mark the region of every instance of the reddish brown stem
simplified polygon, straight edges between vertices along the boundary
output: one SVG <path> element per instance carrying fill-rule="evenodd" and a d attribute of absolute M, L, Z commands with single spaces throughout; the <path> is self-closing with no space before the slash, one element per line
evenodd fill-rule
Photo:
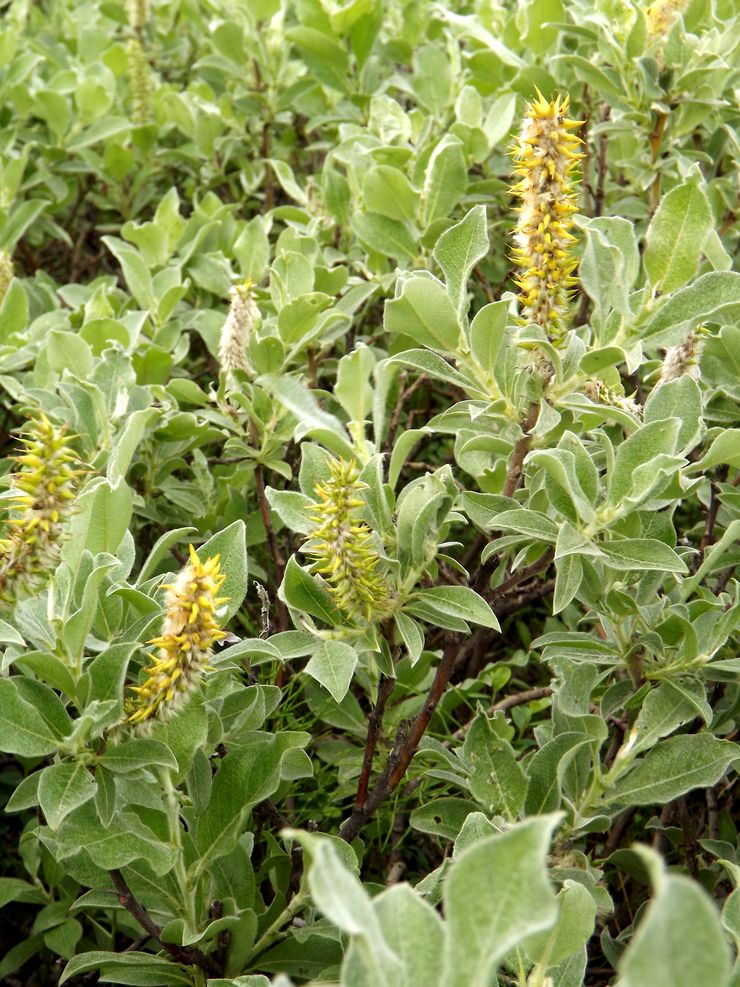
<path fill-rule="evenodd" d="M 394 745 L 385 768 L 376 785 L 362 806 L 356 806 L 349 818 L 341 825 L 339 836 L 350 843 L 377 808 L 399 785 L 414 755 L 449 681 L 454 668 L 457 651 L 463 639 L 456 634 L 446 645 L 424 704 L 412 721 L 402 723 L 398 730 Z"/>
<path fill-rule="evenodd" d="M 519 485 L 522 472 L 523 462 L 531 443 L 530 431 L 536 422 L 539 411 L 538 405 L 532 404 L 529 409 L 523 425 L 523 435 L 515 444 L 503 490 L 503 495 L 511 498 Z"/>
<path fill-rule="evenodd" d="M 366 804 L 373 759 L 379 738 L 384 710 L 387 702 L 395 686 L 395 678 L 391 677 L 381 676 L 378 688 L 377 700 L 368 718 L 368 728 L 362 766 L 358 784 L 356 799 L 356 808 L 361 810 Z"/>
<path fill-rule="evenodd" d="M 176 962 L 186 965 L 197 966 L 213 975 L 220 976 L 222 972 L 213 958 L 192 947 L 186 946 L 181 946 L 161 940 L 161 934 L 162 930 L 152 919 L 141 904 L 137 901 L 120 870 L 115 869 L 108 871 L 116 890 L 120 904 L 125 907 L 147 934 L 156 941 Z"/>

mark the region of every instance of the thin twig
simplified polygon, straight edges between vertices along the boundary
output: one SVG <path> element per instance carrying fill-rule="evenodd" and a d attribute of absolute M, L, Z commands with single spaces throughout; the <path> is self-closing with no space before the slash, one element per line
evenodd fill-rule
<path fill-rule="evenodd" d="M 256 460 L 254 474 L 255 486 L 262 520 L 265 530 L 268 544 L 276 569 L 276 585 L 280 585 L 283 578 L 285 563 L 273 529 L 269 504 L 266 495 L 264 476 L 264 467 Z M 285 607 L 280 599 L 276 599 L 277 623 L 277 630 L 282 631 L 288 630 L 288 622 Z M 250 440 L 256 451 L 259 440 L 256 425 L 253 419 L 250 419 L 249 428 Z"/>
<path fill-rule="evenodd" d="M 530 431 L 533 427 L 537 419 L 540 407 L 536 404 L 532 404 L 529 409 L 523 425 L 523 435 L 515 444 L 504 485 L 503 492 L 504 497 L 512 497 L 518 486 L 521 478 L 523 462 L 531 443 Z"/>
<path fill-rule="evenodd" d="M 181 946 L 161 940 L 161 934 L 162 930 L 152 919 L 141 904 L 137 901 L 120 870 L 112 869 L 109 874 L 116 890 L 120 904 L 127 909 L 132 916 L 147 933 L 152 938 L 177 962 L 186 965 L 197 966 L 211 974 L 220 976 L 222 972 L 215 960 L 194 947 L 186 946 Z"/>
<path fill-rule="evenodd" d="M 362 766 L 357 788 L 356 801 L 356 807 L 362 809 L 366 803 L 373 760 L 381 729 L 383 715 L 386 703 L 394 689 L 396 682 L 395 678 L 388 676 L 381 676 L 378 688 L 377 700 L 368 718 L 368 728 Z"/>
<path fill-rule="evenodd" d="M 487 708 L 486 715 L 490 718 L 500 711 L 506 711 L 517 706 L 551 696 L 554 688 L 548 686 L 534 688 L 507 696 Z M 471 720 L 452 734 L 452 740 L 463 740 L 475 720 Z"/>
<path fill-rule="evenodd" d="M 362 806 L 355 806 L 352 813 L 340 828 L 339 835 L 349 843 L 353 840 L 378 807 L 399 785 L 414 755 L 449 681 L 454 668 L 458 649 L 462 641 L 461 635 L 450 636 L 424 703 L 414 719 L 410 722 L 404 721 L 399 727 L 393 749 L 387 760 L 386 766 L 375 787 Z"/>
<path fill-rule="evenodd" d="M 718 471 L 717 478 L 711 480 L 711 492 L 710 503 L 706 518 L 704 531 L 700 542 L 699 553 L 695 561 L 697 570 L 702 563 L 707 548 L 714 543 L 714 530 L 720 505 L 719 494 L 719 485 L 727 480 L 729 468 L 725 463 Z"/>
<path fill-rule="evenodd" d="M 548 567 L 554 558 L 554 549 L 550 548 L 542 555 L 540 559 L 528 566 L 521 568 L 514 573 L 500 585 L 490 590 L 487 596 L 488 602 L 492 604 L 496 601 L 510 595 L 511 590 L 527 579 L 531 576 L 535 575 Z"/>

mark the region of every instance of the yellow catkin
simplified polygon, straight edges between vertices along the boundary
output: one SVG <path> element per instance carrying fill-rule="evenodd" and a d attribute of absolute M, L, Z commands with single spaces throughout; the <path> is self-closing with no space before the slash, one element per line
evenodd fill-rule
<path fill-rule="evenodd" d="M 150 14 L 149 0 L 128 0 L 126 5 L 129 24 L 134 31 L 141 32 L 144 28 L 149 20 Z"/>
<path fill-rule="evenodd" d="M 520 179 L 511 191 L 520 200 L 514 238 L 513 258 L 520 270 L 516 283 L 519 288 L 522 319 L 541 325 L 552 342 L 559 343 L 564 335 L 570 290 L 578 281 L 573 275 L 577 262 L 572 253 L 573 235 L 573 214 L 577 212 L 574 173 L 583 154 L 577 149 L 582 142 L 572 131 L 583 123 L 568 118 L 569 96 L 547 101 L 537 90 L 537 99 L 527 105 L 521 137 L 513 149 L 515 173 Z"/>
<path fill-rule="evenodd" d="M 339 459 L 330 461 L 330 476 L 325 482 L 316 485 L 317 504 L 309 510 L 314 527 L 303 550 L 316 559 L 312 568 L 326 580 L 337 607 L 352 619 L 361 617 L 368 621 L 382 617 L 387 611 L 389 600 L 388 585 L 381 571 L 381 558 L 374 544 L 372 530 L 358 518 L 358 512 L 365 505 L 358 493 L 367 486 L 361 482 L 356 464 Z"/>
<path fill-rule="evenodd" d="M 129 39 L 127 47 L 128 64 L 131 90 L 132 110 L 132 122 L 136 124 L 143 124 L 149 121 L 150 113 L 150 69 L 142 42 L 137 35 Z"/>
<path fill-rule="evenodd" d="M 663 38 L 667 35 L 677 18 L 685 9 L 687 5 L 687 0 L 658 0 L 646 10 L 646 22 L 649 40 L 654 40 Z"/>
<path fill-rule="evenodd" d="M 69 445 L 70 441 L 63 428 L 56 426 L 42 413 L 30 422 L 21 441 L 23 448 L 15 460 L 19 467 L 11 476 L 11 493 L 8 505 L 11 516 L 6 521 L 6 536 L 0 543 L 0 598 L 11 604 L 44 583 L 56 566 L 66 520 L 70 513 L 83 470 L 78 468 L 79 460 Z"/>
<path fill-rule="evenodd" d="M 126 703 L 127 723 L 144 731 L 158 721 L 167 721 L 185 705 L 202 680 L 203 673 L 208 670 L 213 644 L 227 636 L 216 620 L 216 611 L 227 599 L 217 596 L 226 576 L 220 571 L 220 558 L 217 554 L 203 563 L 191 545 L 189 563 L 180 572 L 173 583 L 166 587 L 166 612 L 161 635 L 148 643 L 158 646 L 157 654 L 149 655 L 153 663 L 144 669 L 145 678 L 142 684 L 131 688 L 136 697 Z"/>
<path fill-rule="evenodd" d="M 224 371 L 228 373 L 239 370 L 252 376 L 253 372 L 247 354 L 247 347 L 252 330 L 260 315 L 259 310 L 252 297 L 252 282 L 248 280 L 242 284 L 233 286 L 229 292 L 230 306 L 229 311 L 221 332 L 219 350 L 219 361 Z"/>

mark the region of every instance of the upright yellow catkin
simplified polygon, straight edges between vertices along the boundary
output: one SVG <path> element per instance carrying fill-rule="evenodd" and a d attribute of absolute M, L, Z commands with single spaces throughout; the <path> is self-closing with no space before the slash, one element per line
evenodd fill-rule
<path fill-rule="evenodd" d="M 569 97 L 558 97 L 548 102 L 537 89 L 537 100 L 527 105 L 523 127 L 519 140 L 514 146 L 515 173 L 520 179 L 511 191 L 520 200 L 512 257 L 521 271 L 515 282 L 519 288 L 522 319 L 540 325 L 547 333 L 550 340 L 557 344 L 563 339 L 568 308 L 569 291 L 578 281 L 573 275 L 577 262 L 572 254 L 573 234 L 573 214 L 577 212 L 574 173 L 583 154 L 577 150 L 582 141 L 572 131 L 583 123 L 568 118 Z"/>
<path fill-rule="evenodd" d="M 150 12 L 149 0 L 128 0 L 126 5 L 129 24 L 134 31 L 139 32 L 143 30 L 149 20 Z"/>
<path fill-rule="evenodd" d="M 229 373 L 239 370 L 251 375 L 253 371 L 247 355 L 247 347 L 251 333 L 260 315 L 259 310 L 252 297 L 252 282 L 248 280 L 243 283 L 232 287 L 229 294 L 230 304 L 229 312 L 222 328 L 219 349 L 219 361 L 223 370 Z"/>
<path fill-rule="evenodd" d="M 141 685 L 131 687 L 136 697 L 126 703 L 127 724 L 145 731 L 157 721 L 167 721 L 185 705 L 202 680 L 204 672 L 208 670 L 213 644 L 227 636 L 216 620 L 216 611 L 227 599 L 217 595 L 226 577 L 220 570 L 220 557 L 216 555 L 202 563 L 194 548 L 190 545 L 190 561 L 179 573 L 174 582 L 166 586 L 166 612 L 161 635 L 148 643 L 158 646 L 158 654 L 149 656 L 153 663 L 144 669 L 145 679 Z"/>
<path fill-rule="evenodd" d="M 132 122 L 136 124 L 143 124 L 149 121 L 150 113 L 150 70 L 143 44 L 139 36 L 135 36 L 128 39 L 127 52 L 131 92 L 131 114 Z"/>
<path fill-rule="evenodd" d="M 66 520 L 69 515 L 83 469 L 78 468 L 79 459 L 70 447 L 70 440 L 62 428 L 56 426 L 42 413 L 28 423 L 25 436 L 21 440 L 23 451 L 14 459 L 19 467 L 11 476 L 10 517 L 6 519 L 7 537 L 0 541 L 0 598 L 7 603 L 12 603 L 42 584 L 56 565 Z"/>
<path fill-rule="evenodd" d="M 12 258 L 6 251 L 0 249 L 0 305 L 6 295 L 14 276 L 14 268 Z"/>
<path fill-rule="evenodd" d="M 646 22 L 649 41 L 663 38 L 667 35 L 679 15 L 684 11 L 688 4 L 687 0 L 656 0 L 646 11 Z"/>
<path fill-rule="evenodd" d="M 314 525 L 304 551 L 316 559 L 312 569 L 326 579 L 337 607 L 352 619 L 360 616 L 369 621 L 383 616 L 389 605 L 388 585 L 381 571 L 381 558 L 374 544 L 372 530 L 356 516 L 365 503 L 358 495 L 366 485 L 361 482 L 356 464 L 339 459 L 330 461 L 330 476 L 325 482 L 316 485 L 317 504 L 310 509 L 310 518 Z"/>

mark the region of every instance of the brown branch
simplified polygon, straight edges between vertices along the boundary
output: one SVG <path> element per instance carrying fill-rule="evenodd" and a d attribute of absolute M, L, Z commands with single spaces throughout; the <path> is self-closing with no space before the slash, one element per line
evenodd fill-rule
<path fill-rule="evenodd" d="M 473 271 L 473 274 L 481 285 L 485 294 L 486 298 L 489 303 L 494 301 L 494 292 L 489 280 L 481 270 L 479 266 L 476 266 Z"/>
<path fill-rule="evenodd" d="M 127 909 L 132 916 L 145 931 L 152 938 L 177 962 L 184 965 L 197 966 L 213 975 L 220 976 L 222 972 L 215 960 L 194 947 L 181 946 L 161 940 L 161 934 L 162 930 L 152 919 L 141 904 L 137 901 L 120 870 L 113 869 L 108 872 L 116 890 L 120 904 Z"/>
<path fill-rule="evenodd" d="M 668 117 L 664 112 L 658 111 L 654 128 L 649 137 L 652 164 L 656 165 L 659 157 Z M 649 215 L 652 217 L 658 207 L 660 201 L 661 183 L 661 172 L 656 168 L 655 175 L 650 187 L 650 202 Z"/>
<path fill-rule="evenodd" d="M 262 520 L 265 530 L 269 549 L 275 564 L 276 572 L 276 586 L 280 585 L 283 578 L 285 563 L 276 538 L 272 523 L 270 508 L 266 495 L 264 476 L 264 468 L 260 462 L 256 460 L 254 474 L 255 486 Z M 280 632 L 288 629 L 288 622 L 286 608 L 280 599 L 276 597 L 277 628 Z M 257 428 L 254 420 L 250 418 L 249 427 L 250 441 L 257 452 L 258 440 Z"/>
<path fill-rule="evenodd" d="M 395 686 L 395 678 L 382 675 L 379 683 L 377 700 L 368 718 L 368 729 L 361 771 L 358 783 L 355 807 L 361 810 L 366 804 L 373 759 L 380 733 L 385 706 Z"/>
<path fill-rule="evenodd" d="M 499 586 L 491 589 L 487 595 L 487 601 L 491 604 L 510 595 L 511 590 L 530 577 L 537 574 L 547 568 L 554 558 L 554 549 L 550 548 L 542 555 L 540 559 L 528 566 L 521 568 L 514 573 Z"/>
<path fill-rule="evenodd" d="M 707 548 L 713 544 L 714 540 L 714 529 L 720 505 L 719 494 L 719 484 L 725 482 L 730 468 L 725 464 L 718 470 L 717 479 L 711 479 L 711 493 L 710 504 L 705 523 L 705 528 L 700 542 L 699 555 L 696 560 L 696 568 L 698 568 L 703 560 Z"/>
<path fill-rule="evenodd" d="M 519 484 L 522 473 L 523 461 L 529 449 L 531 442 L 530 430 L 534 427 L 540 409 L 537 404 L 531 404 L 522 427 L 524 435 L 515 443 L 502 494 L 507 497 L 512 497 Z"/>
<path fill-rule="evenodd" d="M 388 758 L 385 768 L 372 792 L 361 807 L 356 806 L 339 831 L 339 836 L 349 842 L 353 840 L 381 803 L 398 787 L 413 757 L 451 677 L 455 664 L 458 649 L 463 640 L 460 635 L 448 636 L 448 641 L 423 705 L 412 722 L 405 721 L 399 726 L 393 748 Z"/>
<path fill-rule="evenodd" d="M 500 711 L 506 711 L 517 706 L 551 696 L 554 692 L 551 686 L 533 688 L 522 692 L 509 695 L 488 707 L 486 714 L 490 718 Z M 474 720 L 470 720 L 451 735 L 454 740 L 460 740 L 464 739 Z"/>
<path fill-rule="evenodd" d="M 400 417 L 404 407 L 409 398 L 422 386 L 427 382 L 428 378 L 426 374 L 422 373 L 412 383 L 409 387 L 402 387 L 390 420 L 386 444 L 386 448 L 389 453 L 392 449 L 394 440 L 400 421 Z M 402 378 L 405 384 L 406 373 L 404 372 Z"/>
<path fill-rule="evenodd" d="M 538 600 L 553 593 L 555 586 L 555 580 L 552 579 L 545 582 L 538 583 L 530 588 L 524 589 L 514 597 L 504 600 L 495 610 L 497 616 L 499 620 L 516 612 L 528 603 Z"/>
<path fill-rule="evenodd" d="M 386 764 L 372 791 L 367 797 L 358 789 L 357 803 L 351 814 L 340 827 L 339 836 L 349 842 L 353 840 L 381 803 L 392 794 L 401 782 L 410 763 L 458 664 L 461 649 L 470 647 L 470 639 L 466 639 L 461 635 L 445 632 L 446 644 L 425 701 L 412 721 L 404 721 L 399 725 L 393 747 L 387 759 Z M 551 548 L 535 563 L 519 571 L 494 592 L 504 602 L 509 591 L 517 586 L 524 579 L 546 568 L 551 562 L 554 552 Z M 501 708 L 506 709 L 518 704 L 510 697 L 506 697 Z M 529 700 L 551 694 L 548 686 L 544 692 L 536 690 Z M 363 770 L 367 761 L 371 735 L 371 726 L 369 726 Z M 494 711 L 501 704 L 495 704 Z M 372 754 L 369 761 L 371 767 Z"/>
<path fill-rule="evenodd" d="M 594 198 L 594 216 L 599 216 L 602 214 L 605 197 L 605 189 L 607 173 L 607 155 L 608 143 L 606 135 L 602 130 L 599 135 L 599 148 L 597 162 L 597 177 L 596 192 Z M 609 120 L 611 109 L 608 105 L 604 107 L 602 114 L 601 122 L 605 123 Z"/>

